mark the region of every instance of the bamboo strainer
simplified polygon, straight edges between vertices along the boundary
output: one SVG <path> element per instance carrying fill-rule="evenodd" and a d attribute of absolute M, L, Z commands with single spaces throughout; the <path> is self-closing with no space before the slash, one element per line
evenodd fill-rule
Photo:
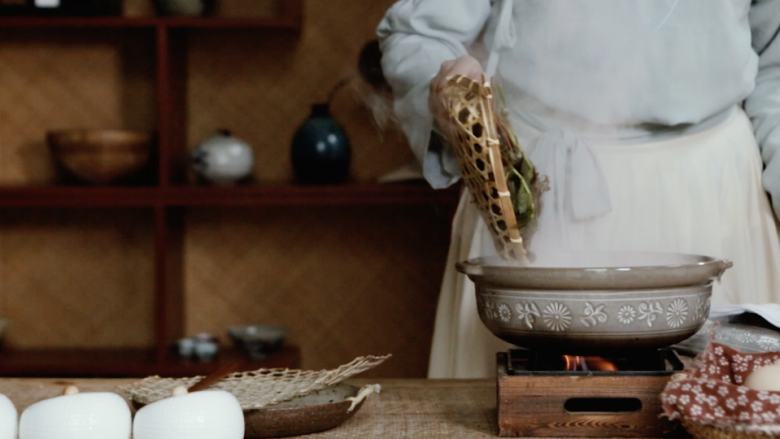
<path fill-rule="evenodd" d="M 449 113 L 450 122 L 447 134 L 460 164 L 462 177 L 492 234 L 499 255 L 508 261 L 527 262 L 527 256 L 517 219 L 514 213 L 511 197 L 506 178 L 505 168 L 510 165 L 502 160 L 501 145 L 494 115 L 494 94 L 490 83 L 487 79 L 481 84 L 463 76 L 454 76 L 440 94 Z"/>

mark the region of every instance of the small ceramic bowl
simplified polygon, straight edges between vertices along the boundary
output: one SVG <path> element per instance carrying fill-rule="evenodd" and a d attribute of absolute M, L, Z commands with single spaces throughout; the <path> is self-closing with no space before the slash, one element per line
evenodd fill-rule
<path fill-rule="evenodd" d="M 183 358 L 189 358 L 193 356 L 195 351 L 195 341 L 191 338 L 185 338 L 178 340 L 176 346 L 178 355 Z"/>
<path fill-rule="evenodd" d="M 277 350 L 283 343 L 287 330 L 282 327 L 254 325 L 252 326 L 237 326 L 229 328 L 229 334 L 234 343 L 244 349 L 251 359 L 256 361 L 265 359 L 270 354 Z"/>
<path fill-rule="evenodd" d="M 38 402 L 28 407 L 22 414 L 19 425 L 19 439 L 130 439 L 132 422 L 129 407 L 125 400 L 115 393 L 82 393 L 56 397 Z"/>
<path fill-rule="evenodd" d="M 196 17 L 210 14 L 214 7 L 214 0 L 154 0 L 154 3 L 159 15 L 166 16 L 185 16 Z"/>
<path fill-rule="evenodd" d="M 243 412 L 236 398 L 228 392 L 217 390 L 206 390 L 167 398 L 142 407 L 136 414 L 133 426 L 133 439 L 243 439 L 245 428 Z"/>
<path fill-rule="evenodd" d="M 0 439 L 17 439 L 18 418 L 17 417 L 18 413 L 13 403 L 4 395 L 0 395 Z"/>
<path fill-rule="evenodd" d="M 212 361 L 219 351 L 219 342 L 215 336 L 208 334 L 199 334 L 193 337 L 184 338 L 177 341 L 176 346 L 176 353 L 182 358 L 189 359 L 194 357 L 201 361 L 205 362 Z"/>

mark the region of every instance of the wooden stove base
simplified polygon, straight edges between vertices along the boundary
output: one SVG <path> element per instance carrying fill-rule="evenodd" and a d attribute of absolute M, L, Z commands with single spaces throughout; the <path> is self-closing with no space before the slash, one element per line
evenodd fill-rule
<path fill-rule="evenodd" d="M 655 438 L 687 437 L 687 433 L 679 424 L 660 417 L 662 410 L 659 396 L 669 380 L 669 376 L 552 376 L 508 375 L 506 367 L 507 362 L 506 353 L 499 353 L 497 357 L 498 421 L 500 437 L 526 437 Z M 618 404 L 626 403 L 625 408 L 634 411 L 620 411 L 613 409 L 607 412 L 583 411 L 581 406 L 574 411 L 567 410 L 566 404 L 582 403 L 586 410 L 595 400 L 615 402 L 615 398 L 619 398 Z"/>

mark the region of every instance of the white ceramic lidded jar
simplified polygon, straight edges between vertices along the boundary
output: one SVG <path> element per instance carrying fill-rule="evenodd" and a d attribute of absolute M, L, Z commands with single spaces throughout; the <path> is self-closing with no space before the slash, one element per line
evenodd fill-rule
<path fill-rule="evenodd" d="M 23 411 L 19 424 L 19 439 L 130 439 L 132 424 L 131 412 L 126 401 L 116 393 L 102 392 L 100 393 L 84 393 L 70 394 L 40 401 L 28 407 Z"/>
<path fill-rule="evenodd" d="M 191 155 L 191 162 L 198 175 L 213 183 L 220 184 L 231 184 L 250 176 L 254 165 L 254 153 L 252 148 L 245 142 L 235 137 L 227 130 L 217 130 L 214 136 L 203 141 L 196 146 Z"/>
<path fill-rule="evenodd" d="M 17 439 L 18 417 L 18 413 L 12 401 L 4 395 L 0 394 L 0 439 Z"/>
<path fill-rule="evenodd" d="M 133 439 L 244 439 L 245 423 L 243 412 L 237 399 L 229 392 L 218 390 L 205 390 L 177 396 L 173 396 L 142 407 L 136 414 L 133 424 Z"/>

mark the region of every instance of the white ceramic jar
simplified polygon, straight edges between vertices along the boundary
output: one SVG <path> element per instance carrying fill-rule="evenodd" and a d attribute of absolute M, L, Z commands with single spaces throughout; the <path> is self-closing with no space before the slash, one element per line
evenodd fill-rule
<path fill-rule="evenodd" d="M 249 176 L 252 172 L 254 164 L 254 153 L 252 148 L 246 143 L 232 136 L 228 130 L 218 130 L 214 136 L 203 141 L 196 146 L 191 155 L 191 161 L 196 173 L 212 183 L 221 184 L 231 184 Z"/>
<path fill-rule="evenodd" d="M 243 439 L 245 424 L 243 412 L 236 398 L 228 392 L 217 390 L 206 390 L 167 398 L 145 406 L 136 413 L 133 425 L 133 439 Z"/>
<path fill-rule="evenodd" d="M 18 417 L 18 413 L 12 401 L 4 395 L 0 394 L 0 439 L 17 439 Z"/>
<path fill-rule="evenodd" d="M 38 402 L 28 407 L 22 414 L 19 424 L 19 439 L 129 439 L 132 427 L 131 413 L 125 400 L 115 393 L 101 392 L 103 393 L 81 393 L 56 397 Z"/>

